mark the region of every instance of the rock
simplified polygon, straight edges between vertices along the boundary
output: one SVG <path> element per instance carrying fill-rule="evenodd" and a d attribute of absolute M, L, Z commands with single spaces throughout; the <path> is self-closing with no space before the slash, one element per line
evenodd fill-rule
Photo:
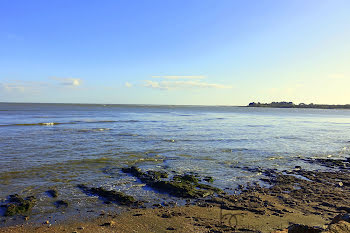
<path fill-rule="evenodd" d="M 67 201 L 61 200 L 59 200 L 54 203 L 57 208 L 62 207 L 68 207 L 68 205 L 69 205 Z"/>
<path fill-rule="evenodd" d="M 104 223 L 99 226 L 111 226 L 115 225 L 115 222 L 114 221 L 111 221 Z"/>
<path fill-rule="evenodd" d="M 211 186 L 199 183 L 199 180 L 194 174 L 175 175 L 172 180 L 162 180 L 162 178 L 168 177 L 167 173 L 151 171 L 143 172 L 138 168 L 134 166 L 127 168 L 122 168 L 122 172 L 129 173 L 138 178 L 144 183 L 149 186 L 155 189 L 160 191 L 164 191 L 174 196 L 182 197 L 187 198 L 194 198 L 205 197 L 211 195 L 215 193 L 221 193 L 222 190 Z"/>
<path fill-rule="evenodd" d="M 106 199 L 106 201 L 111 201 L 116 202 L 122 205 L 128 205 L 128 206 L 133 205 L 137 205 L 140 203 L 136 201 L 134 197 L 127 195 L 121 192 L 119 192 L 112 190 L 106 190 L 101 187 L 97 188 L 91 187 L 93 188 L 90 188 L 82 184 L 81 184 L 77 186 L 79 188 L 84 192 L 91 195 L 97 195 L 102 198 Z"/>
<path fill-rule="evenodd" d="M 339 222 L 340 221 L 345 221 L 350 223 L 350 214 L 346 213 L 347 214 L 339 214 L 333 218 L 333 221 L 332 219 L 331 224 L 334 224 Z"/>
<path fill-rule="evenodd" d="M 165 201 L 162 203 L 162 205 L 167 207 L 168 206 L 170 205 Z"/>
<path fill-rule="evenodd" d="M 349 233 L 350 231 L 350 223 L 345 221 L 339 221 L 338 223 L 332 224 L 330 225 L 325 233 Z"/>
<path fill-rule="evenodd" d="M 58 197 L 58 193 L 57 190 L 52 189 L 45 192 L 51 197 L 54 198 Z"/>
<path fill-rule="evenodd" d="M 3 206 L 6 208 L 5 216 L 13 216 L 19 214 L 23 214 L 27 212 L 32 209 L 36 202 L 36 198 L 33 196 L 29 196 L 24 199 L 17 194 L 13 194 L 15 195 L 10 195 L 8 199 L 8 203 Z"/>
<path fill-rule="evenodd" d="M 350 213 L 350 207 L 342 206 L 340 207 L 338 207 L 337 210 L 341 211 L 345 211 L 349 213 Z"/>
<path fill-rule="evenodd" d="M 168 174 L 166 172 L 162 171 L 156 171 L 150 170 L 146 172 L 155 179 L 166 178 L 168 178 Z"/>
<path fill-rule="evenodd" d="M 177 202 L 173 201 L 170 201 L 168 204 L 171 206 L 175 207 L 176 205 L 177 207 Z"/>
<path fill-rule="evenodd" d="M 282 230 L 278 230 L 271 233 L 288 233 L 288 229 L 284 229 Z"/>
<path fill-rule="evenodd" d="M 203 178 L 203 180 L 209 183 L 213 183 L 214 180 L 213 177 L 209 176 L 207 176 Z"/>
<path fill-rule="evenodd" d="M 298 224 L 294 224 L 288 227 L 288 233 L 321 233 L 322 231 L 323 230 L 318 228 L 305 225 Z"/>
<path fill-rule="evenodd" d="M 165 213 L 160 216 L 163 218 L 170 218 L 173 216 L 169 213 Z"/>
<path fill-rule="evenodd" d="M 319 158 L 315 159 L 304 159 L 304 161 L 311 163 L 318 163 L 322 165 L 327 167 L 334 168 L 347 169 L 350 164 L 348 159 L 346 160 L 340 159 L 322 158 Z"/>

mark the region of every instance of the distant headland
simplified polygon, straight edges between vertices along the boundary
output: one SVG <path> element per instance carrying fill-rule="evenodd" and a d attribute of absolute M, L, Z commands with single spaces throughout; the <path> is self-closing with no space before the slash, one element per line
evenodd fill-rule
<path fill-rule="evenodd" d="M 342 105 L 333 105 L 317 104 L 309 103 L 311 104 L 306 104 L 302 103 L 298 104 L 294 104 L 293 102 L 279 102 L 263 103 L 257 102 L 259 103 L 251 102 L 253 103 L 249 103 L 248 107 L 260 107 L 279 108 L 305 108 L 324 109 L 350 109 L 350 104 Z"/>

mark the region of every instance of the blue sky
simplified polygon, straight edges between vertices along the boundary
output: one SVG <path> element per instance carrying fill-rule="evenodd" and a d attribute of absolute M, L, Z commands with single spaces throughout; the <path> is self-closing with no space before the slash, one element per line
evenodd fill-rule
<path fill-rule="evenodd" d="M 154 104 L 243 105 L 253 102 L 289 101 L 311 103 L 350 104 L 350 0 L 285 0 L 256 1 L 248 0 L 192 0 L 96 1 L 32 1 L 0 0 L 0 102 L 54 102 L 79 103 Z"/>

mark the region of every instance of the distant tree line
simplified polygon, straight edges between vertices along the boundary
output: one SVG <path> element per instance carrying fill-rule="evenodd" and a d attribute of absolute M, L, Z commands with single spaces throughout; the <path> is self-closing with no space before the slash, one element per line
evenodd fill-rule
<path fill-rule="evenodd" d="M 327 109 L 350 109 L 350 104 L 342 105 L 334 105 L 314 104 L 313 103 L 307 104 L 302 103 L 298 104 L 294 104 L 293 102 L 286 102 L 282 101 L 284 102 L 279 102 L 263 103 L 259 103 L 261 102 L 255 103 L 256 102 L 249 103 L 248 107 L 261 107 L 280 108 L 308 108 Z"/>

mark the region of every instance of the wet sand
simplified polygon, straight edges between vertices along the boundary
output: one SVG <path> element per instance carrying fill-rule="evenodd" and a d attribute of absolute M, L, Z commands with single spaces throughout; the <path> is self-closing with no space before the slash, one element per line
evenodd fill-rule
<path fill-rule="evenodd" d="M 306 162 L 315 163 L 329 168 L 329 172 L 307 171 L 299 167 L 290 171 L 262 170 L 258 168 L 242 168 L 249 170 L 255 170 L 264 174 L 263 181 L 271 185 L 267 188 L 261 187 L 256 183 L 240 187 L 237 194 L 231 195 L 222 193 L 205 198 L 195 198 L 193 202 L 184 206 L 159 206 L 152 208 L 141 208 L 133 207 L 128 211 L 120 214 L 96 212 L 96 217 L 86 220 L 73 219 L 64 223 L 53 223 L 49 221 L 37 226 L 31 225 L 25 223 L 17 226 L 0 228 L 0 232 L 279 232 L 294 232 L 350 232 L 350 220 L 349 216 L 350 210 L 350 160 L 340 160 L 324 159 L 322 160 L 307 160 Z"/>

